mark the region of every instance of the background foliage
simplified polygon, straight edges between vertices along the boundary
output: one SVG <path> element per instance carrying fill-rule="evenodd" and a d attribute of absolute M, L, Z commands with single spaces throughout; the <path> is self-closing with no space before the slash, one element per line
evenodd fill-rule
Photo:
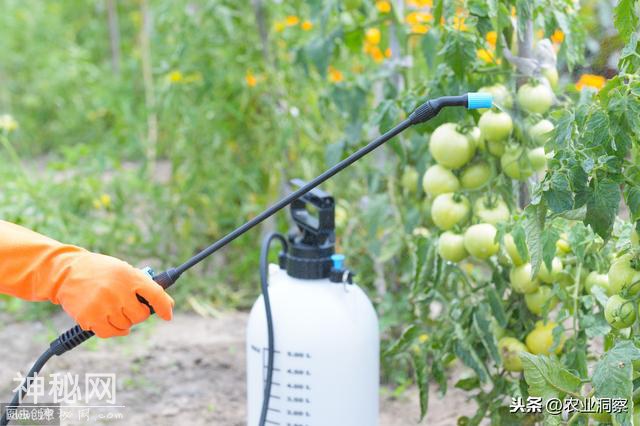
<path fill-rule="evenodd" d="M 500 237 L 511 231 L 520 249 L 529 251 L 534 272 L 552 262 L 561 235 L 574 251 L 565 273 L 579 281 L 582 268 L 606 273 L 608 254 L 628 247 L 633 225 L 617 219 L 619 211 L 633 221 L 640 218 L 640 172 L 636 166 L 640 86 L 636 2 L 550 0 L 264 1 L 136 1 L 96 0 L 82 3 L 4 0 L 0 23 L 0 116 L 0 158 L 0 216 L 59 239 L 127 259 L 131 264 L 164 267 L 176 264 L 258 212 L 284 192 L 290 177 L 311 178 L 401 119 L 425 98 L 470 91 L 500 82 L 513 93 L 531 77 L 505 55 L 505 48 L 522 57 L 527 23 L 532 26 L 531 43 L 547 38 L 554 48 L 560 77 L 551 118 L 557 129 L 545 149 L 553 153 L 546 173 L 521 185 L 501 176 L 491 186 L 508 203 L 513 218 L 498 228 Z M 423 191 L 420 179 L 433 160 L 427 146 L 432 130 L 446 121 L 472 127 L 480 116 L 450 109 L 431 122 L 405 134 L 324 185 L 338 199 L 337 220 L 340 247 L 378 307 L 384 339 L 384 380 L 401 390 L 417 380 L 424 411 L 428 403 L 427 383 L 434 380 L 445 393 L 450 363 L 457 358 L 472 374 L 455 385 L 473 393 L 481 408 L 473 421 L 505 418 L 505 395 L 528 395 L 525 378 L 514 379 L 501 369 L 494 328 L 504 328 L 521 338 L 536 320 L 518 295 L 509 292 L 509 272 L 500 262 L 453 264 L 436 255 L 436 232 L 430 216 L 431 200 Z M 209 311 L 231 307 L 246 308 L 257 293 L 257 254 L 259 231 L 244 236 L 188 276 L 173 291 L 180 306 Z M 555 284 L 554 293 L 563 303 L 557 322 L 573 318 L 575 332 L 558 364 L 528 357 L 527 371 L 564 368 L 586 381 L 589 338 L 610 334 L 595 296 L 580 296 Z M 50 308 L 6 299 L 5 306 L 36 315 Z M 516 136 L 524 141 L 531 118 L 515 109 Z M 607 357 L 637 357 L 632 348 L 617 346 Z M 284 212 L 261 230 L 289 226 Z M 601 251 L 583 242 L 597 240 L 607 243 Z"/>

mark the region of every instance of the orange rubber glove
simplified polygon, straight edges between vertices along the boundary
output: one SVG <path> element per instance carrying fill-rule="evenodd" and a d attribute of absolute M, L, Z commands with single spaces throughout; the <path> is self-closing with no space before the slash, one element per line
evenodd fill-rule
<path fill-rule="evenodd" d="M 32 301 L 48 300 L 61 306 L 84 330 L 92 330 L 99 338 L 127 335 L 132 325 L 144 321 L 150 314 L 149 308 L 138 301 L 136 294 L 146 299 L 160 317 L 169 321 L 172 317 L 173 299 L 145 273 L 118 259 L 109 256 L 93 253 L 73 245 L 66 245 L 14 224 L 0 221 L 0 292 Z"/>

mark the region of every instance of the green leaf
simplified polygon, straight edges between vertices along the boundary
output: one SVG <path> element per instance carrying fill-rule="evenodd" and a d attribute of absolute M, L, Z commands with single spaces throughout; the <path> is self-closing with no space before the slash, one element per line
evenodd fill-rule
<path fill-rule="evenodd" d="M 640 349 L 636 348 L 631 341 L 619 341 L 612 349 L 605 353 L 602 359 L 596 363 L 594 367 L 592 381 L 595 391 L 596 398 L 623 398 L 629 401 L 628 411 L 623 413 L 617 413 L 613 415 L 616 421 L 620 424 L 631 424 L 631 414 L 633 411 L 633 387 L 632 383 L 633 377 L 633 368 L 632 361 L 640 359 Z"/>
<path fill-rule="evenodd" d="M 556 254 L 556 243 L 559 239 L 559 235 L 558 231 L 553 228 L 549 228 L 544 231 L 542 235 L 542 260 L 546 266 L 549 271 L 552 270 L 552 261 Z"/>
<path fill-rule="evenodd" d="M 625 202 L 629 209 L 630 213 L 630 219 L 633 221 L 637 221 L 640 217 L 640 188 L 636 186 L 626 186 L 624 192 L 624 196 Z"/>
<path fill-rule="evenodd" d="M 477 388 L 480 386 L 480 382 L 476 376 L 472 376 L 474 377 L 463 378 L 457 381 L 454 386 L 457 388 L 462 389 L 466 391 L 469 391 Z"/>
<path fill-rule="evenodd" d="M 411 324 L 407 329 L 406 328 L 400 337 L 384 354 L 385 357 L 388 357 L 396 355 L 401 352 L 405 352 L 408 348 L 418 336 L 420 334 L 420 330 L 415 324 Z"/>
<path fill-rule="evenodd" d="M 516 248 L 519 255 L 522 259 L 528 259 L 529 255 L 526 242 L 526 236 L 524 228 L 518 223 L 513 229 L 511 233 L 512 237 L 513 237 Z"/>
<path fill-rule="evenodd" d="M 443 12 L 444 4 L 444 0 L 435 0 L 433 6 L 433 14 L 434 18 L 433 22 L 434 22 L 438 25 L 439 25 Z"/>
<path fill-rule="evenodd" d="M 494 286 L 489 286 L 485 288 L 485 293 L 495 319 L 501 327 L 506 327 L 508 322 L 504 308 L 499 296 Z"/>
<path fill-rule="evenodd" d="M 454 344 L 454 351 L 457 357 L 468 367 L 475 371 L 480 381 L 485 382 L 490 378 L 489 374 L 477 353 L 468 340 L 467 334 L 457 322 L 455 325 L 455 333 L 457 339 Z"/>
<path fill-rule="evenodd" d="M 439 38 L 436 34 L 437 30 L 432 30 L 425 34 L 422 38 L 420 44 L 426 62 L 429 68 L 433 69 L 435 62 L 437 58 L 437 50 L 439 42 Z"/>
<path fill-rule="evenodd" d="M 640 50 L 640 35 L 637 33 L 633 33 L 629 41 L 626 46 L 622 49 L 619 61 L 618 62 L 618 68 L 623 72 L 630 73 L 634 73 L 640 66 L 640 56 L 639 58 Z"/>
<path fill-rule="evenodd" d="M 447 37 L 445 39 L 445 44 L 439 53 L 444 59 L 459 80 L 464 80 L 471 65 L 475 59 L 476 52 L 473 40 L 464 32 L 449 32 Z"/>
<path fill-rule="evenodd" d="M 604 318 L 603 316 L 590 315 L 586 315 L 581 317 L 580 321 L 581 325 L 581 328 L 585 330 L 586 336 L 590 339 L 608 334 L 611 330 L 611 327 Z M 601 291 L 603 290 L 598 287 Z"/>
<path fill-rule="evenodd" d="M 497 343 L 493 334 L 491 324 L 488 318 L 488 313 L 483 305 L 479 305 L 473 316 L 473 324 L 477 334 L 480 336 L 481 342 L 496 364 L 500 365 L 501 359 L 497 347 Z"/>
<path fill-rule="evenodd" d="M 573 111 L 568 109 L 561 109 L 551 114 L 555 119 L 555 128 L 552 134 L 552 137 L 549 143 L 551 149 L 563 148 L 567 145 L 571 143 L 575 126 L 575 116 Z"/>
<path fill-rule="evenodd" d="M 544 192 L 544 198 L 550 210 L 554 213 L 560 213 L 566 211 L 572 210 L 574 205 L 574 200 L 573 193 L 568 176 L 560 171 L 552 174 L 549 180 L 548 178 L 549 189 Z"/>
<path fill-rule="evenodd" d="M 587 210 L 584 223 L 591 226 L 593 230 L 605 240 L 610 236 L 616 216 L 618 211 L 620 199 L 620 189 L 617 183 L 607 178 L 596 180 L 593 185 L 593 189 L 587 202 Z"/>
<path fill-rule="evenodd" d="M 614 11 L 614 24 L 623 39 L 627 41 L 632 33 L 636 31 L 638 27 L 638 16 L 636 13 L 636 6 L 637 0 L 619 0 Z"/>
<path fill-rule="evenodd" d="M 525 216 L 525 232 L 527 236 L 527 241 L 531 260 L 532 270 L 532 275 L 536 275 L 540 267 L 543 257 L 543 251 L 542 232 L 544 228 L 546 216 L 546 206 L 543 202 L 537 205 L 530 205 L 526 207 L 524 212 Z"/>
<path fill-rule="evenodd" d="M 564 398 L 566 395 L 578 393 L 581 385 L 581 379 L 567 370 L 556 360 L 546 356 L 540 355 L 537 356 L 523 351 L 520 355 L 524 369 L 524 374 L 530 395 L 541 397 L 547 400 L 550 398 Z"/>
<path fill-rule="evenodd" d="M 419 390 L 420 412 L 420 420 L 422 420 L 427 413 L 429 397 L 429 385 L 426 361 L 424 355 L 412 352 L 412 356 L 411 357 L 414 369 L 416 382 Z"/>

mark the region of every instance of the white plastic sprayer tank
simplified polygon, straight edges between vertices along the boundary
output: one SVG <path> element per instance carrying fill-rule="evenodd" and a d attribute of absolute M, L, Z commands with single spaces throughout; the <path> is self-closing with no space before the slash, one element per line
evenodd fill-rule
<path fill-rule="evenodd" d="M 358 286 L 333 282 L 328 279 L 309 280 L 293 278 L 276 265 L 269 265 L 269 293 L 274 325 L 275 350 L 273 378 L 267 425 L 293 426 L 378 426 L 379 384 L 379 336 L 377 316 L 368 298 Z M 254 304 L 250 314 L 247 332 L 247 364 L 248 426 L 258 426 L 262 404 L 267 367 L 267 327 L 263 300 L 261 296 Z"/>

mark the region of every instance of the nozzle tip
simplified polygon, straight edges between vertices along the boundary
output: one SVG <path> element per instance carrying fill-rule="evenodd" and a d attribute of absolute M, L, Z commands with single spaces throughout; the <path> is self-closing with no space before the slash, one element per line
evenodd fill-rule
<path fill-rule="evenodd" d="M 471 110 L 472 109 L 487 108 L 491 108 L 493 104 L 493 99 L 492 94 L 488 93 L 470 92 L 468 95 L 467 108 Z"/>

